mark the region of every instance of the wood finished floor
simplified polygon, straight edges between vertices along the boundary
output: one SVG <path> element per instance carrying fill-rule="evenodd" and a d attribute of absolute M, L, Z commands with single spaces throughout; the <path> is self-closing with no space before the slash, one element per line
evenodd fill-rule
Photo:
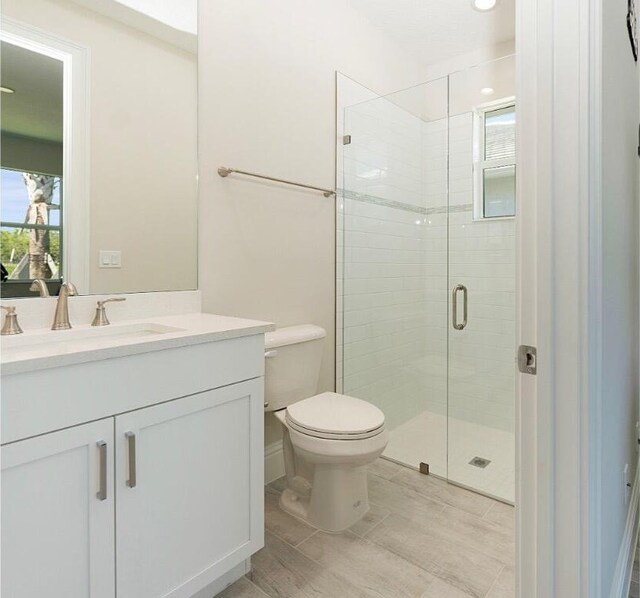
<path fill-rule="evenodd" d="M 252 557 L 252 571 L 220 594 L 220 598 L 469 598 L 514 598 L 514 509 L 507 505 L 448 484 L 440 480 L 380 459 L 370 467 L 369 480 L 370 512 L 350 530 L 341 534 L 324 534 L 280 510 L 277 502 L 285 480 L 278 480 L 265 488 L 265 547 Z"/>

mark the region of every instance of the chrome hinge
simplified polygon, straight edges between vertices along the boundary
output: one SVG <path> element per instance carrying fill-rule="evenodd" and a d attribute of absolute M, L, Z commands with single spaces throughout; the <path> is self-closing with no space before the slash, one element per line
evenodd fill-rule
<path fill-rule="evenodd" d="M 520 345 L 518 349 L 518 368 L 521 373 L 536 375 L 537 371 L 537 350 L 535 346 Z"/>
<path fill-rule="evenodd" d="M 352 138 L 351 139 L 351 135 L 348 134 L 343 136 L 343 145 L 347 145 L 351 144 Z"/>

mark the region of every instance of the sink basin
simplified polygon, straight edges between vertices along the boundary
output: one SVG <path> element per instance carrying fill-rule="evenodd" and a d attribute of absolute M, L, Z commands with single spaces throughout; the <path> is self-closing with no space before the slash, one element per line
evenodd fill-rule
<path fill-rule="evenodd" d="M 12 336 L 6 336 L 2 338 L 2 351 L 5 357 L 17 356 L 26 352 L 71 352 L 80 349 L 89 350 L 152 337 L 185 331 L 184 329 L 155 323 L 137 323 L 125 325 L 113 325 L 102 327 L 96 327 L 73 329 L 61 331 L 40 331 Z"/>

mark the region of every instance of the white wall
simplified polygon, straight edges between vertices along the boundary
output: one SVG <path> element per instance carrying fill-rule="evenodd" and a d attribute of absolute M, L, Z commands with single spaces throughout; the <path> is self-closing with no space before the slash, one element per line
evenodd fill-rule
<path fill-rule="evenodd" d="M 194 289 L 197 285 L 196 230 L 197 226 L 196 63 L 195 55 L 66 0 L 2 0 L 2 14 L 90 50 L 90 199 L 90 292 L 126 292 Z M 122 269 L 98 269 L 98 253 L 101 249 L 122 251 Z"/>
<path fill-rule="evenodd" d="M 225 165 L 330 188 L 335 186 L 335 82 L 337 69 L 382 94 L 422 82 L 425 68 L 375 30 L 370 23 L 350 8 L 347 0 L 275 0 L 267 3 L 257 0 L 201 2 L 200 26 L 199 103 L 200 194 L 199 281 L 205 311 L 270 320 L 281 326 L 310 322 L 323 326 L 328 331 L 320 383 L 321 390 L 334 389 L 335 247 L 335 201 L 319 194 L 231 176 L 225 180 L 216 175 L 217 166 Z M 265 441 L 277 439 L 274 427 Z"/>
<path fill-rule="evenodd" d="M 625 526 L 627 511 L 624 501 L 623 470 L 626 463 L 634 473 L 637 460 L 636 422 L 638 418 L 638 157 L 638 66 L 634 63 L 626 28 L 626 2 L 603 2 L 602 117 L 602 182 L 603 198 L 602 221 L 604 277 L 602 281 L 604 310 L 602 356 L 603 400 L 601 427 L 603 453 L 600 484 L 602 499 L 601 527 L 602 549 L 602 595 L 608 596 Z"/>

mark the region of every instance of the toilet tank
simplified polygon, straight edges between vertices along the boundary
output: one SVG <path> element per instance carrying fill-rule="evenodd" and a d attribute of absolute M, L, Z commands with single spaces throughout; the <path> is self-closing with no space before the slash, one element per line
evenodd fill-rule
<path fill-rule="evenodd" d="M 293 403 L 317 394 L 317 389 L 326 330 L 318 326 L 308 324 L 277 329 L 265 335 L 265 393 L 266 411 L 273 411 L 282 409 Z"/>

